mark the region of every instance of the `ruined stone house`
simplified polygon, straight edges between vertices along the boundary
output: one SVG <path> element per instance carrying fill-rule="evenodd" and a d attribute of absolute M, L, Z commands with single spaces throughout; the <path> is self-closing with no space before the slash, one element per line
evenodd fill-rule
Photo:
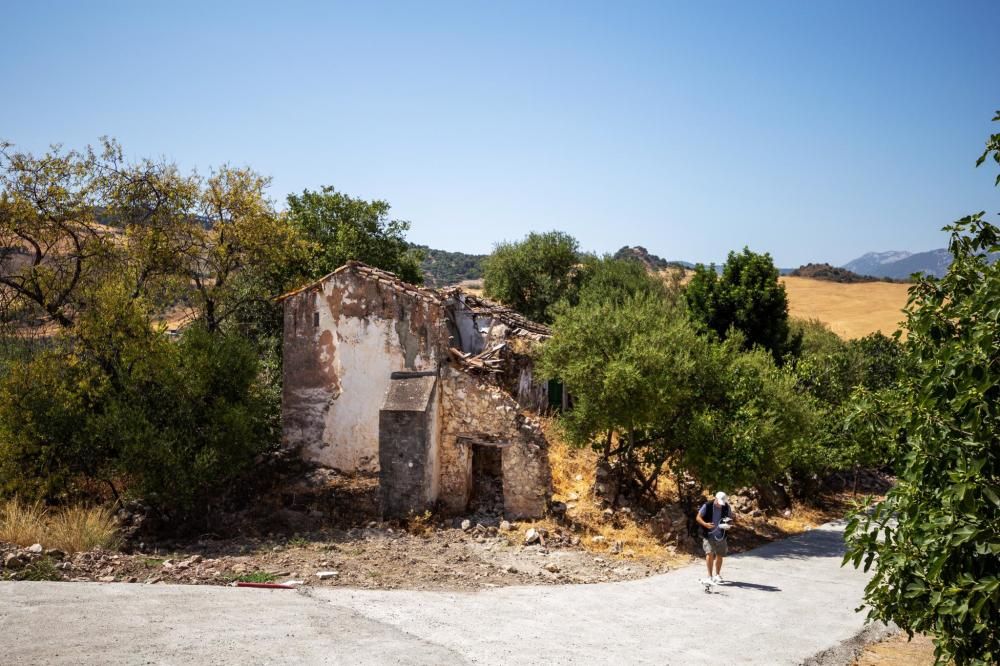
<path fill-rule="evenodd" d="M 283 377 L 283 437 L 286 445 L 300 448 L 303 456 L 312 463 L 346 472 L 370 473 L 378 475 L 381 507 L 385 516 L 404 516 L 436 505 L 456 514 L 474 510 L 482 503 L 502 496 L 501 512 L 510 517 L 540 517 L 552 492 L 545 439 L 535 415 L 549 406 L 549 385 L 536 381 L 527 351 L 549 334 L 547 329 L 508 309 L 456 289 L 432 290 L 404 283 L 390 273 L 351 261 L 329 275 L 281 297 L 284 313 Z"/>

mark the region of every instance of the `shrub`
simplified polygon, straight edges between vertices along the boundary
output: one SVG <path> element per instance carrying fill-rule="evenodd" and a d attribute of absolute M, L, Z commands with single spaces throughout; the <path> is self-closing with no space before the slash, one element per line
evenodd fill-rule
<path fill-rule="evenodd" d="M 43 543 L 47 541 L 45 526 L 46 511 L 41 502 L 24 503 L 15 498 L 0 504 L 0 541 L 27 547 L 36 543 Z"/>
<path fill-rule="evenodd" d="M 52 560 L 46 557 L 32 562 L 22 569 L 7 573 L 5 576 L 8 580 L 23 581 L 58 581 L 62 580 L 62 576 Z"/>
<path fill-rule="evenodd" d="M 15 498 L 0 504 L 0 540 L 24 547 L 39 543 L 48 548 L 56 548 L 68 553 L 90 550 L 94 548 L 115 549 L 120 546 L 120 534 L 117 521 L 112 510 L 105 507 L 91 507 L 71 505 L 52 510 L 45 509 L 40 502 L 25 503 Z"/>
<path fill-rule="evenodd" d="M 77 354 L 71 345 L 61 352 L 50 351 L 16 367 L 0 384 L 0 469 L 4 491 L 30 498 L 64 499 L 72 495 L 76 480 L 103 481 L 118 495 L 112 479 L 127 478 L 133 483 L 129 491 L 144 497 L 162 509 L 192 510 L 225 490 L 228 482 L 253 462 L 255 456 L 275 441 L 276 405 L 258 383 L 258 363 L 253 345 L 238 337 L 192 325 L 175 344 L 161 335 L 125 339 L 112 355 Z"/>
<path fill-rule="evenodd" d="M 98 547 L 108 550 L 116 550 L 121 544 L 119 525 L 113 511 L 106 507 L 88 507 L 71 505 L 54 512 L 46 527 L 46 540 L 42 543 L 48 547 L 57 548 L 67 553 L 88 551 Z"/>

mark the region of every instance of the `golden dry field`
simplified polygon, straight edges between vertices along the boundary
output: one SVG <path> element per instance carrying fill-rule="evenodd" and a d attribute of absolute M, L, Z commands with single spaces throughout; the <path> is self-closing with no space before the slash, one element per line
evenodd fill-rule
<path fill-rule="evenodd" d="M 788 296 L 790 315 L 801 320 L 818 319 L 842 337 L 849 339 L 862 337 L 879 330 L 886 335 L 892 335 L 904 318 L 901 311 L 907 300 L 908 284 L 883 282 L 869 282 L 848 284 L 798 277 L 783 276 L 779 279 L 785 285 Z M 482 295 L 482 280 L 467 280 L 458 285 L 464 290 L 476 295 Z M 681 284 L 686 283 L 693 273 L 685 271 L 680 279 Z M 661 275 L 668 279 L 669 271 L 662 271 Z"/>
<path fill-rule="evenodd" d="M 873 282 L 846 284 L 807 278 L 785 276 L 780 278 L 787 290 L 790 316 L 801 319 L 817 319 L 824 323 L 840 336 L 849 339 L 862 337 L 876 331 L 891 335 L 899 326 L 904 317 L 901 310 L 906 305 L 908 284 Z"/>

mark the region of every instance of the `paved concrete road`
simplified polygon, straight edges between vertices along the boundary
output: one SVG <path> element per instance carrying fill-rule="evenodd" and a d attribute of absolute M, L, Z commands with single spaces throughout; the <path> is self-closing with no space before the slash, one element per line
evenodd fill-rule
<path fill-rule="evenodd" d="M 600 663 L 700 664 L 798 664 L 857 635 L 863 628 L 863 615 L 855 613 L 867 577 L 851 568 L 841 568 L 842 525 L 829 526 L 728 559 L 723 573 L 729 582 L 715 594 L 706 594 L 697 580 L 705 575 L 701 564 L 644 580 L 594 585 L 501 588 L 473 593 L 316 589 L 300 592 L 188 586 L 46 583 L 0 583 L 0 663 L 178 664 L 183 663 L 388 663 L 577 664 Z"/>

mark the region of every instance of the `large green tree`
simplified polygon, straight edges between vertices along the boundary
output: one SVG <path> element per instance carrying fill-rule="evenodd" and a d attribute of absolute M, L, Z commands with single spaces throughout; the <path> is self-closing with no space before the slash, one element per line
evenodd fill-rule
<path fill-rule="evenodd" d="M 741 253 L 730 252 L 720 275 L 713 266 L 697 265 L 685 292 L 689 308 L 696 323 L 725 340 L 732 330 L 739 331 L 747 349 L 758 345 L 770 352 L 777 363 L 782 364 L 786 355 L 798 353 L 800 338 L 790 332 L 787 297 L 784 286 L 779 281 L 779 273 L 769 254 L 757 254 L 745 247 Z"/>
<path fill-rule="evenodd" d="M 571 235 L 558 231 L 542 233 L 531 233 L 521 241 L 499 243 L 484 263 L 484 291 L 487 296 L 498 300 L 536 321 L 547 323 L 552 319 L 551 307 L 561 300 L 570 297 L 579 286 L 582 276 L 579 266 L 581 259 L 578 243 Z"/>
<path fill-rule="evenodd" d="M 318 191 L 304 190 L 301 195 L 288 195 L 288 218 L 292 224 L 312 246 L 306 269 L 311 277 L 319 277 L 334 270 L 349 260 L 357 260 L 394 273 L 405 281 L 419 284 L 423 280 L 419 266 L 422 256 L 419 251 L 410 249 L 404 237 L 410 226 L 408 222 L 389 218 L 390 205 L 384 200 L 367 200 L 351 197 L 326 185 Z"/>
<path fill-rule="evenodd" d="M 799 399 L 792 376 L 776 367 L 766 351 L 744 352 L 738 336 L 719 344 L 699 334 L 675 294 L 657 278 L 618 262 L 598 263 L 581 290 L 578 305 L 562 304 L 555 309 L 554 334 L 542 349 L 539 367 L 543 375 L 561 380 L 573 394 L 574 408 L 560 418 L 566 435 L 571 444 L 596 447 L 619 472 L 618 478 L 635 483 L 639 492 L 650 492 L 663 472 L 674 472 L 682 481 L 692 477 L 697 484 L 680 483 L 679 488 L 692 490 L 682 499 L 692 503 L 702 485 L 734 488 L 773 481 L 787 467 L 800 439 L 807 436 L 812 424 L 809 403 Z"/>
<path fill-rule="evenodd" d="M 100 150 L 66 151 L 55 148 L 39 156 L 4 146 L 0 154 L 0 333 L 3 337 L 0 388 L 0 490 L 50 498 L 102 481 L 116 492 L 125 485 L 163 505 L 191 506 L 223 488 L 257 452 L 277 442 L 275 375 L 261 372 L 274 357 L 274 346 L 246 336 L 245 316 L 256 309 L 273 319 L 276 306 L 269 300 L 282 286 L 283 266 L 299 261 L 304 246 L 284 217 L 277 214 L 265 196 L 266 180 L 248 169 L 219 168 L 207 178 L 181 173 L 171 162 L 149 160 L 127 161 L 117 143 L 105 139 Z M 176 345 L 166 336 L 166 320 L 188 320 Z"/>
<path fill-rule="evenodd" d="M 905 322 L 914 366 L 893 399 L 880 407 L 891 416 L 877 434 L 884 439 L 901 439 L 902 456 L 898 466 L 899 482 L 879 504 L 854 516 L 847 527 L 848 552 L 844 562 L 875 569 L 865 595 L 870 617 L 897 623 L 908 632 L 925 632 L 934 635 L 938 662 L 953 660 L 959 664 L 988 664 L 1000 662 L 1000 304 L 1000 264 L 991 261 L 1000 250 L 1000 231 L 978 213 L 949 226 L 952 263 L 944 278 L 923 277 L 911 288 Z M 991 153 L 1000 164 L 1000 142 L 994 134 L 980 163 Z"/>

